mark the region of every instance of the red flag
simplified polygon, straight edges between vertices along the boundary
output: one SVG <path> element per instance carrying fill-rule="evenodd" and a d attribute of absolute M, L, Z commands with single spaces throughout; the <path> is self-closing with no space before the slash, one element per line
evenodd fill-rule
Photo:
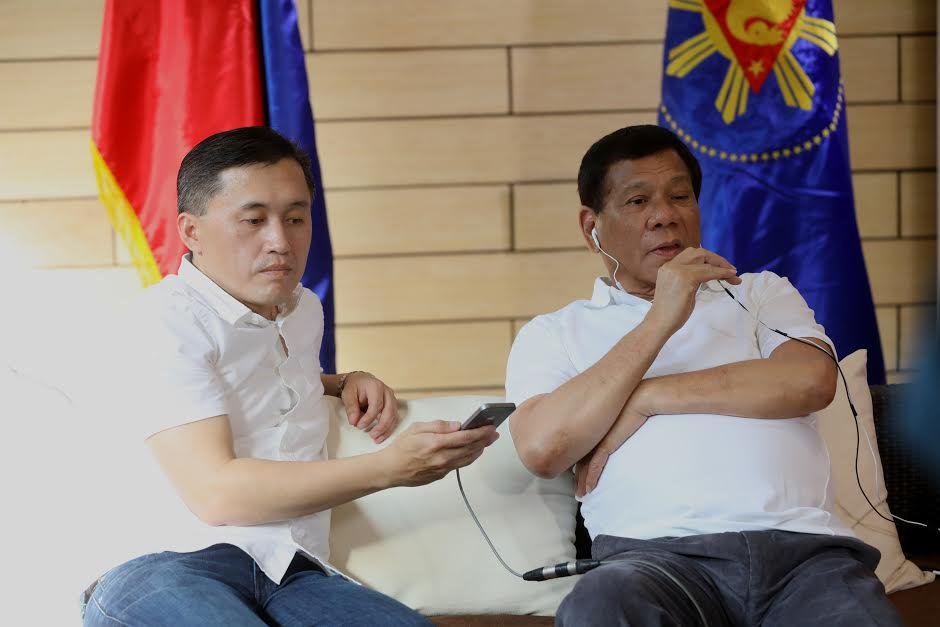
<path fill-rule="evenodd" d="M 182 158 L 197 143 L 211 134 L 232 128 L 265 124 L 257 29 L 257 14 L 254 0 L 217 0 L 209 3 L 184 0 L 109 0 L 105 7 L 92 128 L 92 152 L 100 193 L 115 229 L 126 244 L 145 285 L 159 281 L 163 275 L 175 272 L 185 249 L 176 230 L 176 176 Z"/>

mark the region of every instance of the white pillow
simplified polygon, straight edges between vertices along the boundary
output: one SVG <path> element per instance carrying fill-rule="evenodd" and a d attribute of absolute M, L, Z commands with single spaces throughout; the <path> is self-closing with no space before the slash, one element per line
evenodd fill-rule
<path fill-rule="evenodd" d="M 888 593 L 932 582 L 934 574 L 922 571 L 904 556 L 894 523 L 883 519 L 873 510 L 859 489 L 855 472 L 856 428 L 840 376 L 836 395 L 830 406 L 817 414 L 818 428 L 830 451 L 832 474 L 835 487 L 835 513 L 844 522 L 850 526 L 860 539 L 879 550 L 882 556 L 876 572 Z M 853 403 L 858 413 L 860 440 L 858 475 L 869 499 L 886 516 L 890 517 L 881 463 L 878 451 L 873 418 L 872 400 L 867 381 L 867 351 L 859 350 L 841 360 L 840 364 L 845 375 Z"/>
<path fill-rule="evenodd" d="M 96 491 L 96 479 L 101 469 L 94 467 L 96 461 L 88 446 L 92 438 L 87 423 L 71 401 L 60 389 L 19 371 L 16 365 L 0 361 L 0 416 L 4 416 L 6 432 L 0 446 L 0 485 L 4 500 L 5 568 L 23 582 L 42 582 L 42 585 L 24 585 L 17 589 L 18 602 L 6 608 L 4 623 L 12 624 L 79 625 L 80 621 L 78 597 L 81 592 L 101 571 L 95 571 L 91 552 L 84 542 L 94 530 L 94 516 L 98 514 L 101 500 L 111 502 L 121 499 L 117 494 L 103 495 Z M 48 557 L 51 550 L 58 559 L 56 568 L 48 568 Z"/>
<path fill-rule="evenodd" d="M 576 581 L 575 577 L 543 582 L 526 582 L 506 572 L 489 549 L 462 501 L 454 472 L 437 482 L 417 488 L 392 488 L 333 509 L 331 536 L 331 563 L 353 577 L 427 615 L 466 614 L 527 614 L 552 615 Z M 502 437 L 473 464 L 460 472 L 469 502 L 504 560 L 518 572 L 574 559 L 575 503 L 573 496 L 573 475 L 569 472 L 554 480 L 541 480 L 529 473 L 519 461 L 509 431 L 507 422 L 498 429 Z M 398 433 L 414 422 L 441 419 L 463 421 L 482 403 L 502 400 L 494 397 L 466 396 L 410 400 L 403 411 Z M 332 457 L 347 457 L 377 450 L 369 437 L 349 425 L 339 400 L 332 399 L 332 424 L 328 447 Z"/>

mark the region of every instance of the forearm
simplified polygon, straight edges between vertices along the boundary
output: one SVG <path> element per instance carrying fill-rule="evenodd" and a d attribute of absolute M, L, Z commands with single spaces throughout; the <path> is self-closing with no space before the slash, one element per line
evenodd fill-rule
<path fill-rule="evenodd" d="M 834 385 L 826 364 L 811 364 L 795 365 L 787 361 L 770 359 L 755 359 L 720 366 L 704 370 L 647 379 L 638 393 L 642 396 L 638 404 L 648 415 L 697 413 L 771 419 L 790 418 L 803 416 L 826 407 L 832 400 Z"/>
<path fill-rule="evenodd" d="M 511 428 L 514 442 L 525 465 L 535 474 L 548 477 L 560 474 L 586 455 L 608 431 L 670 335 L 656 324 L 643 322 L 625 336 L 598 362 L 551 393 L 522 404 L 512 417 Z"/>
<path fill-rule="evenodd" d="M 208 524 L 248 526 L 301 517 L 331 508 L 388 487 L 393 483 L 388 474 L 382 470 L 381 452 L 347 458 L 309 462 L 277 461 L 249 458 L 234 458 L 220 466 L 200 488 L 204 491 L 204 495 L 191 495 L 190 503 L 200 503 L 203 511 L 193 511 Z"/>

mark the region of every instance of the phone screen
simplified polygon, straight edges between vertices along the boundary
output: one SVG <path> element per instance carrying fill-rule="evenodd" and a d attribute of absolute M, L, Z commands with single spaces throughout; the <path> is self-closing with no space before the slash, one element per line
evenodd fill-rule
<path fill-rule="evenodd" d="M 473 429 L 488 425 L 498 426 L 515 411 L 516 407 L 514 403 L 488 403 L 480 406 L 471 417 L 466 420 L 461 426 L 461 430 Z"/>

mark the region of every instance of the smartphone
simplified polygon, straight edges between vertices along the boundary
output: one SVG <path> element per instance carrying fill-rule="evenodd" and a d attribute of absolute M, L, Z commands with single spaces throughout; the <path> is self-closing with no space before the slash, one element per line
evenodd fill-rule
<path fill-rule="evenodd" d="M 480 406 L 461 426 L 461 430 L 473 429 L 489 425 L 497 427 L 511 415 L 515 411 L 516 407 L 514 403 L 488 403 Z"/>

